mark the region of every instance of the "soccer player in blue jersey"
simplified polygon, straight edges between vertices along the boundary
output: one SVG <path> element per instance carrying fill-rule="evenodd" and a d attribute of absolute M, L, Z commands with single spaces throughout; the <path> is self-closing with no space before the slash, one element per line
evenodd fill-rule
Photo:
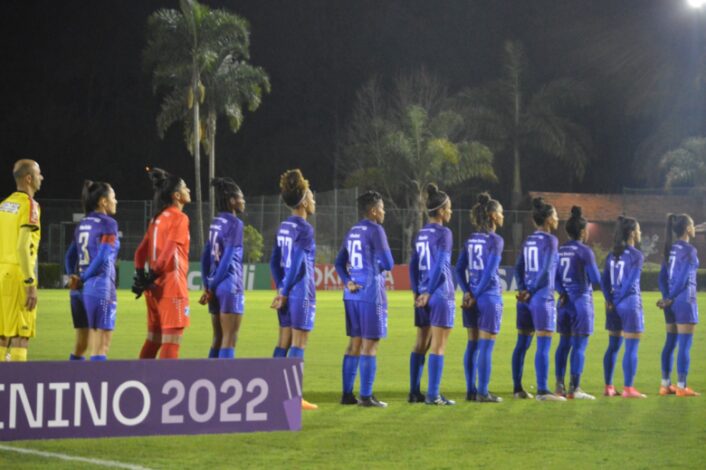
<path fill-rule="evenodd" d="M 613 383 L 613 373 L 619 350 L 625 337 L 626 348 L 623 358 L 624 387 L 622 398 L 646 398 L 634 386 L 634 378 L 637 372 L 639 343 L 644 327 L 644 319 L 640 287 L 640 278 L 644 257 L 638 248 L 641 238 L 640 225 L 635 218 L 620 216 L 617 222 L 612 253 L 607 256 L 602 278 L 606 300 L 606 328 L 609 333 L 609 345 L 604 357 L 605 396 L 618 396 Z"/>
<path fill-rule="evenodd" d="M 270 261 L 271 272 L 277 288 L 277 294 L 270 307 L 277 310 L 280 329 L 278 344 L 274 352 L 274 357 L 291 357 L 303 359 L 309 333 L 313 329 L 316 309 L 315 282 L 315 254 L 316 248 L 313 227 L 306 221 L 307 217 L 315 213 L 315 202 L 313 193 L 309 188 L 309 182 L 303 176 L 299 169 L 285 171 L 280 178 L 281 199 L 291 210 L 291 216 L 280 224 L 274 244 Z M 317 409 L 317 406 L 302 399 L 302 409 Z"/>
<path fill-rule="evenodd" d="M 107 183 L 87 180 L 84 184 L 82 198 L 86 215 L 78 224 L 74 233 L 74 238 L 66 254 L 65 261 L 66 273 L 70 274 L 71 306 L 74 327 L 77 333 L 74 351 L 70 356 L 70 360 L 84 360 L 83 354 L 91 344 L 91 361 L 106 361 L 116 320 L 116 303 L 115 263 L 120 244 L 118 238 L 118 224 L 111 216 L 116 213 L 117 202 L 113 188 Z"/>
<path fill-rule="evenodd" d="M 660 289 L 663 298 L 657 303 L 659 307 L 664 309 L 667 332 L 667 337 L 662 354 L 662 380 L 659 392 L 662 396 L 672 394 L 683 397 L 696 396 L 701 395 L 687 386 L 687 378 L 690 361 L 690 351 L 695 327 L 698 322 L 698 308 L 696 300 L 696 274 L 699 264 L 695 247 L 688 242 L 695 234 L 695 226 L 692 218 L 686 214 L 668 214 L 664 251 L 664 260 L 660 274 Z M 676 389 L 672 384 L 670 379 L 674 350 L 678 344 L 679 350 L 677 358 L 678 380 Z M 678 238 L 674 242 L 674 234 Z"/>
<path fill-rule="evenodd" d="M 430 405 L 455 405 L 454 401 L 445 398 L 439 391 L 444 362 L 444 354 L 448 337 L 454 324 L 455 312 L 455 290 L 450 260 L 453 242 L 452 232 L 443 225 L 449 222 L 452 214 L 450 198 L 434 184 L 428 184 L 426 188 L 426 205 L 429 221 L 415 236 L 412 247 L 412 256 L 409 264 L 411 285 L 415 299 L 415 326 L 418 328 L 416 342 L 410 358 L 410 392 L 408 402 L 413 403 L 424 402 Z M 428 389 L 426 397 L 420 392 L 420 382 L 425 360 L 425 354 L 429 349 Z"/>
<path fill-rule="evenodd" d="M 245 198 L 238 185 L 230 178 L 214 178 L 211 183 L 215 190 L 218 213 L 211 222 L 208 240 L 201 255 L 201 272 L 205 292 L 199 302 L 203 305 L 208 304 L 209 311 L 212 316 L 213 341 L 209 353 L 209 358 L 234 358 L 236 342 L 244 311 L 243 262 L 243 223 L 237 216 L 245 211 Z"/>
<path fill-rule="evenodd" d="M 351 338 L 344 356 L 342 369 L 343 389 L 341 404 L 359 404 L 366 407 L 386 407 L 387 403 L 378 400 L 373 394 L 373 387 L 377 366 L 376 355 L 380 339 L 387 337 L 387 297 L 385 289 L 385 272 L 391 270 L 394 263 L 382 224 L 385 216 L 384 205 L 381 194 L 374 191 L 367 191 L 358 198 L 358 209 L 364 218 L 354 225 L 347 234 L 335 262 L 336 271 L 344 284 L 344 304 L 346 316 L 346 334 Z M 360 403 L 353 394 L 353 387 L 360 363 Z"/>
<path fill-rule="evenodd" d="M 556 328 L 556 309 L 554 295 L 555 277 L 558 259 L 558 242 L 556 237 L 550 233 L 558 227 L 559 220 L 555 208 L 540 197 L 532 199 L 532 218 L 537 230 L 525 240 L 515 266 L 515 275 L 518 287 L 517 320 L 518 337 L 512 358 L 512 368 L 514 387 L 514 396 L 521 399 L 532 398 L 531 394 L 523 389 L 522 380 L 525 355 L 531 344 L 533 333 L 537 333 L 537 350 L 535 356 L 535 365 L 537 384 L 537 401 L 565 401 L 564 397 L 552 393 L 548 388 L 549 358 L 552 335 Z"/>
<path fill-rule="evenodd" d="M 463 302 L 463 322 L 468 332 L 468 340 L 464 361 L 467 389 L 466 399 L 470 401 L 489 402 L 502 402 L 502 398 L 496 396 L 488 391 L 491 369 L 492 352 L 502 319 L 502 296 L 498 271 L 505 241 L 495 232 L 497 227 L 502 227 L 504 218 L 502 205 L 487 193 L 481 193 L 471 211 L 471 220 L 477 231 L 466 240 L 456 265 L 456 273 L 457 281 L 464 293 Z M 474 384 L 477 369 L 478 387 Z"/>
<path fill-rule="evenodd" d="M 593 400 L 596 398 L 580 389 L 580 380 L 585 361 L 585 353 L 589 337 L 593 333 L 594 323 L 593 291 L 592 284 L 600 285 L 600 275 L 593 252 L 585 243 L 588 239 L 587 221 L 582 215 L 582 207 L 572 206 L 570 218 L 566 222 L 565 229 L 570 239 L 559 248 L 559 264 L 556 275 L 556 288 L 560 295 L 559 306 L 557 310 L 557 332 L 561 335 L 555 356 L 556 394 L 573 399 L 584 399 Z M 570 387 L 567 396 L 564 381 L 569 352 L 571 369 Z"/>

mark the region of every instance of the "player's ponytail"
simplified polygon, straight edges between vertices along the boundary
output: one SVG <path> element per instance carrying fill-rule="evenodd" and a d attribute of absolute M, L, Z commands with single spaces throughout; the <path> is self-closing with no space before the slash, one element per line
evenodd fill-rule
<path fill-rule="evenodd" d="M 216 207 L 219 212 L 232 212 L 234 209 L 231 202 L 231 199 L 236 199 L 239 197 L 243 197 L 242 191 L 232 178 L 228 177 L 217 177 L 211 180 L 211 184 L 215 190 Z"/>
<path fill-rule="evenodd" d="M 146 171 L 151 181 L 154 193 L 153 200 L 153 204 L 154 218 L 167 208 L 173 205 L 172 195 L 179 190 L 179 186 L 184 183 L 182 179 L 175 175 L 173 175 L 162 169 L 147 166 Z"/>
<path fill-rule="evenodd" d="M 433 183 L 428 183 L 425 189 L 426 193 L 426 208 L 428 213 L 430 217 L 434 217 L 438 215 L 438 211 L 446 204 L 449 199 L 448 195 L 444 192 L 440 190 L 437 185 Z"/>
<path fill-rule="evenodd" d="M 488 192 L 483 192 L 478 195 L 476 204 L 471 209 L 470 215 L 472 224 L 476 227 L 477 230 L 484 232 L 489 232 L 491 225 L 491 214 L 498 211 L 501 207 L 499 202 L 491 198 Z"/>
<path fill-rule="evenodd" d="M 685 234 L 689 225 L 692 220 L 688 214 L 676 214 L 670 213 L 667 217 L 667 224 L 665 233 L 664 256 L 664 263 L 668 262 L 669 256 L 674 239 L 674 235 L 681 237 Z"/>
<path fill-rule="evenodd" d="M 567 221 L 565 227 L 566 232 L 569 237 L 573 240 L 579 240 L 582 229 L 583 231 L 587 226 L 587 220 L 583 217 L 582 212 L 582 208 L 579 206 L 572 206 L 571 211 L 571 216 Z"/>
<path fill-rule="evenodd" d="M 81 198 L 84 211 L 87 214 L 98 209 L 100 200 L 105 197 L 108 197 L 111 187 L 108 183 L 102 182 L 96 182 L 89 180 L 84 180 L 82 191 L 82 196 Z"/>
<path fill-rule="evenodd" d="M 294 209 L 301 205 L 309 188 L 309 182 L 303 176 L 302 172 L 298 169 L 294 169 L 292 170 L 288 170 L 280 176 L 280 181 L 279 186 L 282 200 L 286 205 L 292 209 Z"/>
<path fill-rule="evenodd" d="M 543 226 L 546 220 L 550 217 L 552 213 L 555 209 L 551 204 L 546 203 L 542 197 L 536 197 L 532 199 L 532 217 L 534 222 L 537 227 Z"/>
<path fill-rule="evenodd" d="M 628 246 L 627 242 L 632 232 L 634 232 L 637 228 L 638 223 L 636 219 L 629 217 L 621 216 L 618 217 L 614 234 L 614 244 L 612 254 L 616 260 L 620 256 Z"/>
<path fill-rule="evenodd" d="M 367 215 L 370 210 L 374 207 L 382 200 L 382 195 L 378 192 L 373 190 L 369 190 L 361 194 L 357 199 L 357 203 L 359 212 L 361 216 Z"/>

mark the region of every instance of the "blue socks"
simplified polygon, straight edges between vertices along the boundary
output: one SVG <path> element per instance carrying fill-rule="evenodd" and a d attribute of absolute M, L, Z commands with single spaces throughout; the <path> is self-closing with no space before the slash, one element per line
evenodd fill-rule
<path fill-rule="evenodd" d="M 464 366 L 466 381 L 466 386 L 467 393 L 476 393 L 475 381 L 476 377 L 478 356 L 478 348 L 479 342 L 469 340 L 467 343 L 467 347 L 464 356 Z"/>
<path fill-rule="evenodd" d="M 93 355 L 90 357 L 90 361 L 105 361 L 107 360 L 107 356 L 105 355 Z"/>
<path fill-rule="evenodd" d="M 526 353 L 531 345 L 532 339 L 531 335 L 518 334 L 517 341 L 512 357 L 512 371 L 514 387 L 514 392 L 518 392 L 522 390 L 522 382 L 524 362 Z"/>
<path fill-rule="evenodd" d="M 485 396 L 489 394 L 488 389 L 491 372 L 491 364 L 492 354 L 495 342 L 493 339 L 480 339 L 478 343 L 479 344 L 478 363 L 478 394 Z"/>
<path fill-rule="evenodd" d="M 679 349 L 677 358 L 678 386 L 681 388 L 685 388 L 690 362 L 690 350 L 693 338 L 693 334 L 678 334 L 678 343 Z"/>
<path fill-rule="evenodd" d="M 291 358 L 304 358 L 304 350 L 300 348 L 293 346 L 289 349 L 288 357 Z"/>
<path fill-rule="evenodd" d="M 69 359 L 71 361 L 84 361 L 85 359 L 85 357 L 81 356 L 77 356 L 72 353 L 71 352 Z M 3 358 L 2 358 L 3 360 L 5 359 Z"/>
<path fill-rule="evenodd" d="M 584 369 L 585 357 L 585 353 L 588 343 L 588 336 L 577 335 L 571 337 L 571 354 L 570 358 L 571 374 L 571 385 L 574 389 L 580 386 L 580 377 Z"/>
<path fill-rule="evenodd" d="M 625 339 L 626 349 L 623 358 L 623 363 L 624 383 L 625 387 L 632 387 L 634 378 L 637 370 L 638 360 L 637 354 L 640 340 L 638 339 Z"/>
<path fill-rule="evenodd" d="M 425 362 L 425 355 L 413 352 L 412 352 L 410 356 L 410 393 L 420 393 L 420 383 L 423 370 Z"/>
<path fill-rule="evenodd" d="M 676 347 L 677 343 L 677 339 L 678 335 L 675 333 L 667 333 L 665 343 L 662 352 L 661 357 L 661 361 L 662 379 L 666 381 L 670 381 L 673 362 L 674 351 Z"/>
<path fill-rule="evenodd" d="M 558 382 L 563 384 L 565 376 L 567 363 L 572 344 L 572 336 L 562 334 L 555 353 L 555 375 Z"/>
<path fill-rule="evenodd" d="M 444 355 L 429 354 L 428 385 L 427 399 L 434 400 L 439 396 L 440 383 L 443 371 L 444 359 Z"/>
<path fill-rule="evenodd" d="M 287 352 L 288 352 L 286 348 L 276 347 L 274 350 L 273 357 L 287 357 Z"/>
<path fill-rule="evenodd" d="M 535 367 L 537 383 L 537 389 L 538 393 L 549 392 L 548 382 L 549 366 L 550 359 L 551 337 L 549 336 L 537 336 L 537 348 L 535 356 Z"/>
<path fill-rule="evenodd" d="M 218 358 L 219 356 L 219 348 L 216 348 L 212 347 L 209 349 L 208 358 Z"/>
<path fill-rule="evenodd" d="M 225 359 L 233 359 L 235 356 L 235 348 L 221 348 L 218 353 L 218 358 Z"/>
<path fill-rule="evenodd" d="M 606 385 L 613 385 L 613 376 L 618 354 L 623 342 L 622 336 L 615 336 L 609 335 L 609 344 L 604 357 L 604 380 Z"/>
<path fill-rule="evenodd" d="M 343 393 L 352 393 L 358 369 L 359 361 L 359 356 L 344 355 L 342 369 L 342 373 Z M 361 372 L 361 381 L 362 379 L 362 370 Z"/>
<path fill-rule="evenodd" d="M 377 366 L 376 356 L 360 355 L 360 394 L 361 398 L 367 398 L 373 395 L 373 385 L 375 378 Z"/>

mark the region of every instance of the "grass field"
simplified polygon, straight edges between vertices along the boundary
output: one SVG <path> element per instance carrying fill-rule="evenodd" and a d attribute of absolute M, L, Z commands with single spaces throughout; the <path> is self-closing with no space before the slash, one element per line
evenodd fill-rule
<path fill-rule="evenodd" d="M 441 391 L 458 401 L 458 407 L 435 407 L 407 404 L 409 354 L 415 334 L 409 292 L 390 292 L 389 336 L 380 346 L 375 394 L 390 404 L 388 409 L 365 409 L 339 406 L 342 356 L 346 343 L 340 292 L 318 292 L 316 325 L 306 352 L 305 397 L 321 406 L 318 411 L 304 413 L 302 431 L 253 434 L 33 441 L 8 443 L 12 446 L 115 461 L 153 468 L 229 468 L 280 467 L 298 468 L 365 467 L 456 468 L 462 467 L 589 468 L 601 467 L 643 468 L 699 468 L 706 457 L 706 398 L 657 397 L 660 375 L 659 359 L 664 336 L 663 314 L 654 306 L 658 294 L 644 293 L 646 332 L 640 347 L 636 387 L 650 396 L 645 400 L 606 399 L 553 403 L 512 400 L 510 360 L 516 337 L 514 305 L 509 294 L 505 298 L 505 319 L 494 354 L 491 390 L 506 399 L 502 404 L 466 403 L 462 358 L 467 338 L 457 315 L 457 326 L 450 337 Z M 30 360 L 64 360 L 69 354 L 73 339 L 67 291 L 41 291 L 37 338 L 31 343 Z M 277 337 L 276 314 L 267 307 L 274 293 L 259 291 L 247 293 L 246 313 L 237 349 L 237 357 L 270 357 Z M 144 304 L 119 291 L 118 323 L 110 356 L 114 359 L 136 358 L 144 338 L 145 322 Z M 596 333 L 590 340 L 582 387 L 590 393 L 601 394 L 603 384 L 602 359 L 608 339 L 603 329 L 602 300 L 597 297 Z M 196 292 L 192 299 L 192 325 L 187 331 L 182 349 L 182 358 L 200 358 L 207 354 L 210 338 L 210 317 L 196 302 Z M 76 468 L 78 464 L 0 450 L 0 468 L 30 468 L 48 464 L 55 468 Z M 706 340 L 702 331 L 696 331 L 689 384 L 696 390 L 706 392 Z M 525 388 L 534 384 L 534 345 L 528 354 L 525 369 Z M 615 384 L 622 385 L 622 368 L 618 363 Z M 701 301 L 701 312 L 706 311 L 706 302 Z"/>

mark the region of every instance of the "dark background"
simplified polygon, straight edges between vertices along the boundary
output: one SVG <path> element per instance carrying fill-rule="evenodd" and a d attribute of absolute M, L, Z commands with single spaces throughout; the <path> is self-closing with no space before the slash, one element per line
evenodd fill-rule
<path fill-rule="evenodd" d="M 588 81 L 597 95 L 594 106 L 575 118 L 589 129 L 595 142 L 595 155 L 582 182 L 567 176 L 567 168 L 549 161 L 525 161 L 524 189 L 533 190 L 592 192 L 620 192 L 624 186 L 648 185 L 639 171 L 641 142 L 648 138 L 687 88 L 678 84 L 700 79 L 702 56 L 703 15 L 687 9 L 682 0 L 537 0 L 533 1 L 407 0 L 252 0 L 248 1 L 205 1 L 211 7 L 224 7 L 248 19 L 251 25 L 251 63 L 264 67 L 271 79 L 272 90 L 256 113 L 247 115 L 240 133 L 232 134 L 221 124 L 217 143 L 218 173 L 233 176 L 247 194 L 275 194 L 277 177 L 286 168 L 301 167 L 317 190 L 329 190 L 343 178 L 334 174 L 335 143 L 350 116 L 357 89 L 374 74 L 390 79 L 423 66 L 446 80 L 452 92 L 496 78 L 501 72 L 503 41 L 512 38 L 525 44 L 533 84 L 568 75 Z M 162 141 L 157 136 L 155 120 L 159 104 L 141 60 L 148 15 L 160 7 L 179 8 L 176 1 L 111 0 L 45 1 L 5 0 L 0 21 L 0 91 L 3 102 L 0 115 L 0 188 L 4 194 L 12 191 L 11 164 L 20 156 L 38 160 L 46 179 L 39 198 L 78 198 L 83 178 L 111 181 L 121 200 L 150 198 L 150 187 L 141 169 L 148 163 L 172 170 L 193 186 L 193 161 L 185 147 L 180 126 L 174 126 Z M 705 126 L 699 105 L 691 120 L 694 133 Z M 660 72 L 667 72 L 664 82 L 651 79 Z M 507 189 L 506 177 L 493 190 Z"/>

